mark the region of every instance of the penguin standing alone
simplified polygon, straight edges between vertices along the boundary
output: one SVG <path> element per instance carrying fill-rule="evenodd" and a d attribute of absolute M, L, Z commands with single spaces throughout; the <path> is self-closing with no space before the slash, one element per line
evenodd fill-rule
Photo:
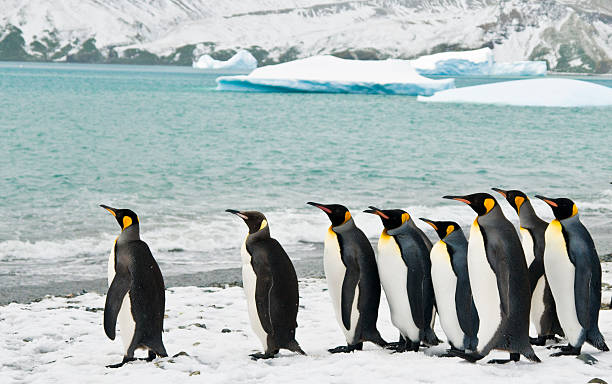
<path fill-rule="evenodd" d="M 491 195 L 483 192 L 464 196 L 444 196 L 444 198 L 460 201 L 469 205 L 478 215 L 471 228 L 467 255 L 469 276 L 474 301 L 479 315 L 478 344 L 475 353 L 450 352 L 471 362 L 484 358 L 493 348 L 510 352 L 510 360 L 491 360 L 490 363 L 505 363 L 519 360 L 521 354 L 531 361 L 540 362 L 529 342 L 529 326 L 530 294 L 527 268 L 524 254 L 520 241 L 513 225 L 507 220 L 497 202 Z"/>
<path fill-rule="evenodd" d="M 421 220 L 432 226 L 441 239 L 434 245 L 430 253 L 432 267 L 431 272 L 436 301 L 437 309 L 442 327 L 448 338 L 451 350 L 474 351 L 477 346 L 477 336 L 479 320 L 476 308 L 473 300 L 469 278 L 467 256 L 468 242 L 461 228 L 457 223 L 450 221 L 437 221 L 421 218 Z M 442 356 L 453 356 L 451 353 Z"/>
<path fill-rule="evenodd" d="M 118 319 L 125 351 L 122 363 L 107 366 L 115 369 L 134 359 L 134 351 L 139 348 L 148 350 L 148 356 L 147 361 L 151 361 L 157 356 L 168 357 L 162 339 L 163 325 L 165 306 L 165 289 L 164 282 L 161 272 L 146 243 L 139 239 L 139 221 L 137 215 L 129 209 L 117 209 L 100 205 L 115 217 L 122 229 L 121 233 L 116 240 L 110 254 L 108 266 L 108 276 L 109 288 L 106 299 L 104 311 L 104 327 L 106 335 L 113 341 L 115 337 L 115 327 Z"/>
<path fill-rule="evenodd" d="M 559 323 L 557 316 L 554 299 L 544 272 L 545 231 L 549 224 L 537 216 L 528 197 L 522 192 L 518 190 L 504 190 L 497 188 L 491 188 L 503 196 L 517 213 L 519 217 L 520 232 L 528 269 L 531 294 L 531 301 L 530 318 L 537 332 L 538 338 L 530 338 L 530 342 L 534 345 L 545 345 L 547 339 L 555 339 L 555 334 L 563 336 L 563 332 Z"/>
<path fill-rule="evenodd" d="M 599 312 L 601 301 L 601 268 L 600 261 L 591 236 L 580 220 L 577 207 L 572 200 L 565 198 L 549 198 L 537 195 L 535 196 L 547 203 L 552 208 L 555 218 L 548 226 L 545 233 L 546 244 L 544 254 L 544 261 L 546 277 L 549 283 L 555 300 L 558 316 L 565 335 L 569 343 L 551 356 L 572 355 L 579 355 L 584 341 L 586 341 L 601 351 L 609 350 L 598 327 Z"/>
<path fill-rule="evenodd" d="M 380 217 L 384 227 L 378 243 L 378 254 L 376 258 L 380 279 L 389 303 L 392 322 L 400 330 L 400 341 L 396 351 L 418 351 L 422 340 L 428 345 L 438 345 L 438 339 L 432 328 L 432 322 L 435 298 L 431 278 L 431 263 L 429 257 L 431 243 L 427 237 L 416 225 L 408 213 L 399 209 L 383 210 L 370 206 L 366 213 L 374 214 Z"/>
<path fill-rule="evenodd" d="M 376 327 L 381 290 L 380 282 L 374 252 L 370 243 L 366 236 L 356 225 L 347 208 L 337 204 L 327 205 L 309 202 L 307 204 L 317 207 L 327 214 L 332 224 L 327 233 L 324 248 L 324 269 L 329 291 L 337 320 L 345 336 L 348 345 L 329 349 L 329 353 L 351 352 L 355 350 L 361 350 L 364 341 L 369 341 L 383 347 L 388 345 L 382 338 Z"/>
<path fill-rule="evenodd" d="M 260 340 L 264 348 L 264 353 L 257 353 L 250 355 L 253 359 L 262 359 L 273 358 L 282 348 L 305 355 L 295 338 L 296 320 L 299 304 L 298 283 L 296 273 L 291 261 L 279 242 L 270 236 L 270 231 L 267 220 L 262 213 L 255 211 L 240 211 L 229 209 L 225 211 L 242 218 L 250 230 L 241 248 L 242 264 L 243 288 L 246 294 L 248 311 L 252 328 Z"/>

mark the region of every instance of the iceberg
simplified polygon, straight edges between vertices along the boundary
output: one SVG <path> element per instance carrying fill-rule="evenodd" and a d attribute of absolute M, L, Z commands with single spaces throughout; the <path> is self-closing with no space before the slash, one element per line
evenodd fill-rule
<path fill-rule="evenodd" d="M 493 63 L 493 51 L 489 48 L 476 49 L 478 50 L 462 51 L 444 52 L 423 56 L 409 61 L 417 72 L 422 75 L 435 75 L 454 76 L 477 75 L 488 74 Z"/>
<path fill-rule="evenodd" d="M 510 62 L 494 63 L 491 68 L 489 74 L 493 76 L 545 76 L 547 72 L 547 63 L 544 61 L 518 61 L 514 62 Z"/>
<path fill-rule="evenodd" d="M 366 60 L 348 60 L 326 55 L 322 55 L 269 66 L 259 67 L 248 75 L 230 76 L 222 76 L 217 79 L 217 90 L 272 92 L 300 92 L 333 93 L 386 94 L 409 95 L 431 95 L 437 91 L 454 88 L 454 79 L 429 79 L 418 74 L 406 60 L 391 59 L 382 61 Z"/>
<path fill-rule="evenodd" d="M 239 50 L 236 54 L 226 61 L 215 60 L 209 55 L 203 55 L 198 60 L 193 63 L 193 68 L 202 69 L 213 70 L 217 71 L 222 70 L 239 71 L 248 73 L 257 68 L 258 63 L 254 56 L 248 50 Z"/>
<path fill-rule="evenodd" d="M 612 88 L 584 81 L 559 78 L 546 78 L 542 79 L 532 79 L 507 81 L 447 90 L 439 92 L 429 97 L 418 96 L 417 101 L 434 102 L 469 103 L 499 104 L 524 106 L 567 107 L 596 106 L 612 106 Z"/>
<path fill-rule="evenodd" d="M 423 56 L 410 61 L 412 65 L 419 74 L 426 76 L 538 76 L 546 75 L 547 66 L 545 61 L 535 61 L 495 62 L 493 52 L 489 47 L 480 49 L 467 51 L 445 52 Z"/>

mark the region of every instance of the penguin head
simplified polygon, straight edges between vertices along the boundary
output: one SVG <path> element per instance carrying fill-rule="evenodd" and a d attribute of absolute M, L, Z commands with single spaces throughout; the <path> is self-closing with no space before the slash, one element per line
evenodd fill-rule
<path fill-rule="evenodd" d="M 337 204 L 331 204 L 327 205 L 318 203 L 308 202 L 307 204 L 318 208 L 325 212 L 328 216 L 331 222 L 333 227 L 339 226 L 347 222 L 351 219 L 351 215 L 349 211 L 345 206 Z"/>
<path fill-rule="evenodd" d="M 364 211 L 364 212 L 377 215 L 381 218 L 383 225 L 387 230 L 391 230 L 400 227 L 404 223 L 410 219 L 410 215 L 403 210 L 399 209 L 385 210 L 381 210 L 373 206 L 369 206 L 370 209 Z"/>
<path fill-rule="evenodd" d="M 571 200 L 567 198 L 550 198 L 539 195 L 536 195 L 535 197 L 542 200 L 548 204 L 552 209 L 554 215 L 557 220 L 563 220 L 574 216 L 578 214 L 578 209 L 575 203 Z"/>
<path fill-rule="evenodd" d="M 133 225 L 138 226 L 139 224 L 138 216 L 130 209 L 118 209 L 114 208 L 104 205 L 99 205 L 103 208 L 110 212 L 114 216 L 121 227 L 122 231 Z"/>
<path fill-rule="evenodd" d="M 520 215 L 520 209 L 523 203 L 527 200 L 529 200 L 526 194 L 521 191 L 517 190 L 504 190 L 497 188 L 493 188 L 491 189 L 501 194 L 514 209 Z"/>
<path fill-rule="evenodd" d="M 423 221 L 432 226 L 440 238 L 442 240 L 453 232 L 460 227 L 456 222 L 450 221 L 435 221 L 424 218 L 419 219 Z"/>
<path fill-rule="evenodd" d="M 260 212 L 256 211 L 239 211 L 231 209 L 226 209 L 226 211 L 235 215 L 243 219 L 247 225 L 249 229 L 249 234 L 253 234 L 267 227 L 268 223 L 265 215 Z"/>
<path fill-rule="evenodd" d="M 488 213 L 498 204 L 493 196 L 487 193 L 477 193 L 463 196 L 445 196 L 442 198 L 456 200 L 467 204 L 480 216 L 486 215 Z"/>

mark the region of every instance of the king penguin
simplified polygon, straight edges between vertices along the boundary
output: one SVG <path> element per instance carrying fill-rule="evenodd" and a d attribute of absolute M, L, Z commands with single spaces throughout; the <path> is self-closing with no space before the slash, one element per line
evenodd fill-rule
<path fill-rule="evenodd" d="M 478 215 L 471 227 L 467 256 L 469 277 L 474 301 L 479 316 L 478 343 L 475 353 L 454 353 L 458 356 L 472 362 L 481 359 L 493 349 L 505 350 L 510 353 L 510 360 L 491 360 L 490 363 L 505 363 L 519 360 L 521 354 L 531 361 L 541 362 L 534 352 L 529 340 L 529 323 L 530 297 L 528 273 L 524 253 L 517 233 L 511 222 L 507 220 L 495 199 L 488 193 L 477 193 L 464 196 L 445 196 L 444 198 L 460 201 L 469 205 Z"/>
<path fill-rule="evenodd" d="M 546 277 L 550 285 L 555 301 L 559 320 L 569 344 L 551 356 L 572 355 L 580 355 L 582 344 L 586 341 L 598 349 L 604 351 L 609 350 L 598 327 L 599 312 L 601 301 L 601 278 L 602 274 L 600 262 L 592 237 L 588 231 L 580 221 L 577 207 L 572 200 L 565 198 L 549 198 L 537 195 L 535 196 L 547 203 L 552 209 L 555 218 L 548 226 L 545 233 L 546 244 L 544 254 L 544 262 Z"/>
<path fill-rule="evenodd" d="M 412 351 L 418 351 L 422 341 L 429 345 L 437 345 L 439 341 L 432 328 L 435 298 L 431 278 L 431 264 L 429 258 L 431 243 L 425 234 L 417 227 L 409 214 L 402 209 L 382 210 L 371 206 L 365 212 L 379 216 L 384 226 L 378 244 L 378 254 L 376 258 L 380 279 L 390 307 L 392 323 L 400 332 L 400 340 L 397 347 L 397 352 Z"/>
<path fill-rule="evenodd" d="M 249 316 L 252 328 L 264 347 L 264 353 L 257 353 L 250 355 L 253 359 L 262 359 L 273 358 L 282 348 L 305 355 L 295 338 L 296 321 L 299 304 L 298 283 L 296 273 L 291 261 L 279 242 L 270 236 L 270 231 L 267 219 L 262 213 L 255 211 L 240 211 L 229 209 L 225 211 L 235 215 L 244 220 L 248 227 L 249 231 L 241 248 L 243 287 L 246 295 Z"/>
<path fill-rule="evenodd" d="M 331 223 L 324 243 L 324 270 L 336 318 L 345 336 L 347 345 L 329 349 L 329 353 L 351 352 L 355 350 L 361 350 L 364 341 L 370 341 L 384 348 L 387 344 L 382 338 L 376 326 L 380 301 L 381 287 L 374 252 L 370 243 L 366 236 L 355 224 L 348 209 L 342 205 L 334 204 L 328 205 L 310 202 L 306 203 L 316 207 L 327 213 Z"/>
<path fill-rule="evenodd" d="M 109 286 L 104 309 L 104 329 L 106 334 L 111 340 L 115 340 L 115 327 L 118 320 L 125 351 L 122 363 L 107 366 L 117 368 L 134 359 L 134 353 L 135 349 L 144 349 L 149 351 L 147 361 L 151 361 L 157 356 L 168 357 L 162 339 L 165 304 L 165 289 L 164 282 L 160 269 L 146 243 L 139 238 L 139 221 L 137 215 L 129 209 L 117 209 L 100 205 L 115 217 L 122 230 L 111 251 L 108 266 L 108 280 Z"/>
<path fill-rule="evenodd" d="M 528 197 L 520 190 L 504 190 L 497 188 L 491 188 L 501 194 L 518 214 L 522 244 L 526 259 L 530 283 L 531 301 L 530 317 L 539 337 L 529 339 L 533 345 L 545 345 L 547 339 L 555 340 L 555 334 L 563 336 L 563 332 L 559 323 L 557 316 L 554 299 L 544 272 L 544 265 L 545 233 L 548 223 L 537 216 Z"/>
<path fill-rule="evenodd" d="M 468 242 L 461 228 L 456 222 L 448 221 L 437 221 L 421 218 L 421 220 L 431 225 L 441 239 L 432 248 L 430 254 L 432 268 L 431 272 L 437 307 L 441 325 L 447 337 L 452 350 L 468 351 L 476 351 L 479 319 L 472 295 L 468 271 L 467 254 Z M 442 356 L 453 356 L 449 353 Z"/>

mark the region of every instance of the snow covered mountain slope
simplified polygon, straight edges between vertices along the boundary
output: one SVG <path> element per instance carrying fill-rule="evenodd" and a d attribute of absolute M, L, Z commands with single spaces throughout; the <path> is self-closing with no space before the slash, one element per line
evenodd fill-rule
<path fill-rule="evenodd" d="M 485 46 L 493 47 L 496 61 L 546 60 L 552 70 L 561 71 L 606 73 L 612 71 L 612 3 L 607 0 L 295 0 L 106 0 L 0 0 L 0 60 L 51 60 L 91 62 L 161 63 L 190 65 L 195 57 L 207 53 L 216 59 L 227 60 L 240 48 L 248 49 L 262 65 L 322 54 L 333 54 L 340 57 L 365 59 L 412 58 L 420 55 L 451 50 L 475 49 Z"/>

